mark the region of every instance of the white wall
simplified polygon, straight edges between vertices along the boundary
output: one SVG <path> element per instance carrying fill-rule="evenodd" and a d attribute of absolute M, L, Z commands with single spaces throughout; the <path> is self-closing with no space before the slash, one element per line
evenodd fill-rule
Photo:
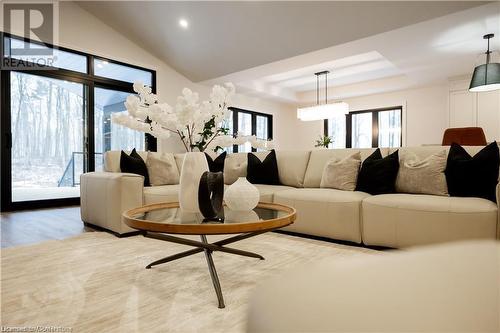
<path fill-rule="evenodd" d="M 185 86 L 199 93 L 201 98 L 207 98 L 210 91 L 210 87 L 194 83 L 177 72 L 166 63 L 143 49 L 138 45 L 88 12 L 72 2 L 60 2 L 59 14 L 60 18 L 59 25 L 60 29 L 58 45 L 65 47 L 152 69 L 157 71 L 157 93 L 161 102 L 166 102 L 172 105 Z M 290 112 L 293 108 L 286 104 L 246 96 L 239 94 L 235 97 L 235 106 L 246 109 L 273 114 L 274 122 L 274 136 L 277 146 L 284 149 L 292 148 L 291 140 L 293 136 L 294 119 Z M 179 139 L 162 140 L 159 146 L 160 151 L 184 151 Z"/>
<path fill-rule="evenodd" d="M 254 97 L 246 96 L 241 94 L 234 97 L 232 105 L 239 108 L 265 113 L 273 115 L 273 139 L 275 143 L 276 149 L 285 150 L 293 150 L 297 149 L 297 122 L 295 110 L 296 110 L 295 106 Z"/>
<path fill-rule="evenodd" d="M 385 93 L 350 98 L 342 100 L 348 103 L 351 111 L 397 106 L 403 106 L 403 144 L 407 146 L 416 146 L 424 144 L 440 144 L 444 130 L 448 127 L 448 84 L 436 85 Z M 317 122 L 303 122 L 299 124 L 298 131 L 303 141 L 309 143 L 309 148 L 313 147 L 314 140 L 322 133 L 323 127 L 323 121 Z"/>

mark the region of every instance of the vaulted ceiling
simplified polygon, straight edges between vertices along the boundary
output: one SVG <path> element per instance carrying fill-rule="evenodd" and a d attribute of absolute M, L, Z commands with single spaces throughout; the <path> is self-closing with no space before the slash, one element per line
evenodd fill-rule
<path fill-rule="evenodd" d="M 165 61 L 194 82 L 201 81 L 351 41 L 466 9 L 481 4 L 480 2 L 446 1 L 391 1 L 387 2 L 371 1 L 360 2 L 352 1 L 325 1 L 315 2 L 283 1 L 271 2 L 261 1 L 207 2 L 135 1 L 81 1 L 79 5 Z M 178 23 L 182 17 L 189 22 L 189 29 L 183 29 Z"/>

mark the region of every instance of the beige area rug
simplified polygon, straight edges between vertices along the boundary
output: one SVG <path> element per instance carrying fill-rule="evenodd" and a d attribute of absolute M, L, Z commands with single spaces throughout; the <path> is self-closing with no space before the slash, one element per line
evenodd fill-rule
<path fill-rule="evenodd" d="M 268 233 L 235 243 L 230 246 L 262 254 L 267 260 L 261 260 L 216 252 L 213 256 L 225 299 L 226 309 L 218 309 L 216 298 L 203 252 L 198 254 L 146 270 L 145 265 L 162 257 L 189 249 L 185 246 L 138 236 L 120 239 L 104 232 L 92 232 L 68 239 L 44 242 L 36 245 L 1 249 L 1 326 L 59 326 L 72 328 L 72 332 L 238 332 L 245 331 L 245 321 L 248 301 L 253 289 L 263 280 L 300 264 L 327 259 L 342 260 L 356 256 L 370 256 L 378 252 L 364 248 L 347 246 L 274 233 Z"/>

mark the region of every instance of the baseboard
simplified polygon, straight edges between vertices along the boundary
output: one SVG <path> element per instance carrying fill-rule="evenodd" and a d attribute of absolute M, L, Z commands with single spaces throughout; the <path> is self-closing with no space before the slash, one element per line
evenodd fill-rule
<path fill-rule="evenodd" d="M 272 232 L 274 232 L 288 235 L 298 237 L 311 239 L 333 243 L 350 246 L 361 247 L 375 250 L 379 251 L 390 250 L 395 250 L 392 248 L 381 246 L 371 246 L 360 243 L 352 242 L 353 241 L 348 241 L 333 239 L 325 237 L 311 235 L 300 233 L 290 231 L 280 230 L 276 230 Z"/>
<path fill-rule="evenodd" d="M 111 230 L 83 221 L 84 225 L 87 227 L 89 227 L 98 231 L 101 231 L 109 233 L 119 238 L 123 238 L 128 237 L 140 235 L 144 234 L 144 232 L 142 231 L 133 231 L 121 234 Z"/>

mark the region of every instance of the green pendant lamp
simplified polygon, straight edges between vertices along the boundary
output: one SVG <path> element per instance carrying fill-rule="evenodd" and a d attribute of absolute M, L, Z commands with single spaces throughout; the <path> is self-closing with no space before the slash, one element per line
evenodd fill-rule
<path fill-rule="evenodd" d="M 488 40 L 488 48 L 486 53 L 486 63 L 475 67 L 473 75 L 469 87 L 469 91 L 474 92 L 484 92 L 489 91 L 496 90 L 500 89 L 500 63 L 490 63 L 490 39 L 494 37 L 494 34 L 488 34 L 483 36 L 483 38 Z"/>

